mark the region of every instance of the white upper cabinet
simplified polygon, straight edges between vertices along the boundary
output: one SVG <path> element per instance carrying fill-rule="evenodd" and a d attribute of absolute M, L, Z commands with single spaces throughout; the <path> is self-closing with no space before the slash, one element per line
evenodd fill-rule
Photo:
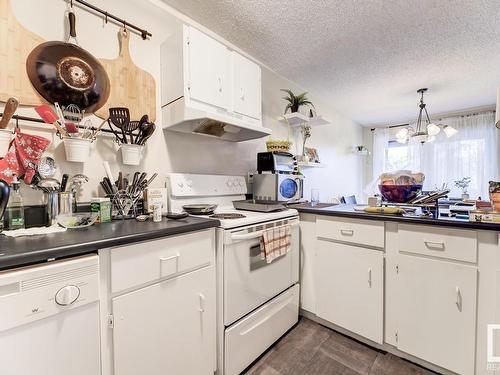
<path fill-rule="evenodd" d="M 261 119 L 261 70 L 259 66 L 236 52 L 232 51 L 231 54 L 232 81 L 232 99 L 233 111 L 242 115 L 257 119 Z"/>
<path fill-rule="evenodd" d="M 187 68 L 185 72 L 187 88 L 187 93 L 190 99 L 198 101 L 228 110 L 230 109 L 230 81 L 231 77 L 229 73 L 230 57 L 230 51 L 221 43 L 192 27 L 187 27 Z"/>
<path fill-rule="evenodd" d="M 163 127 L 171 130 L 215 136 L 224 140 L 239 141 L 261 138 L 271 134 L 271 130 L 262 126 L 261 68 L 258 64 L 236 52 L 223 43 L 189 25 L 179 24 L 161 46 L 162 97 Z"/>

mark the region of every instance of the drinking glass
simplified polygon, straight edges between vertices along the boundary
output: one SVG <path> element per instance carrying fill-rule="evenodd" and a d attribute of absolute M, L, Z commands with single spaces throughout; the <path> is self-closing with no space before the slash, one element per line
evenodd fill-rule
<path fill-rule="evenodd" d="M 311 189 L 311 206 L 315 206 L 319 203 L 320 199 L 320 190 L 318 189 Z"/>

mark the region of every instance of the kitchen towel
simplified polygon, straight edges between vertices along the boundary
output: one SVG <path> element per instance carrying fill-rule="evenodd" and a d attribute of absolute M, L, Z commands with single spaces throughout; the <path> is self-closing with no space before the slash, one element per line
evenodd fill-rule
<path fill-rule="evenodd" d="M 56 233 L 65 232 L 66 228 L 61 227 L 58 225 L 54 225 L 49 227 L 35 227 L 26 229 L 6 230 L 0 233 L 6 236 L 15 238 L 24 236 L 28 236 L 43 235 Z"/>
<path fill-rule="evenodd" d="M 291 247 L 291 226 L 289 225 L 282 226 L 273 228 L 264 231 L 260 241 L 261 259 L 265 259 L 266 263 L 270 263 L 275 259 L 281 256 L 286 254 L 290 251 Z"/>

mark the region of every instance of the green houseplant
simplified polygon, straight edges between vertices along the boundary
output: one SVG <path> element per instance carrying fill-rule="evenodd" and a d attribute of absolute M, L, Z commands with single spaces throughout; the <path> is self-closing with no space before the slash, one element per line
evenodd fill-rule
<path fill-rule="evenodd" d="M 314 106 L 312 102 L 308 100 L 307 96 L 308 92 L 304 92 L 296 96 L 290 89 L 281 89 L 281 91 L 286 92 L 288 95 L 282 98 L 288 102 L 285 108 L 285 115 L 289 109 L 293 113 L 299 111 L 300 106 L 310 106 L 314 108 Z"/>

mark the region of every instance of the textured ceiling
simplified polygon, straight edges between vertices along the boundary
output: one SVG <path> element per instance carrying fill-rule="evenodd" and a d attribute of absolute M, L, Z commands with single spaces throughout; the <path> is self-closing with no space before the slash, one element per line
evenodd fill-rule
<path fill-rule="evenodd" d="M 162 0 L 207 27 L 262 62 L 275 71 L 318 95 L 322 95 L 336 109 L 361 124 L 404 121 L 416 115 L 417 88 L 430 87 L 426 100 L 431 114 L 493 104 L 495 100 L 495 91 L 500 82 L 500 2 L 496 0 L 292 0 L 285 1 L 266 0 Z"/>

